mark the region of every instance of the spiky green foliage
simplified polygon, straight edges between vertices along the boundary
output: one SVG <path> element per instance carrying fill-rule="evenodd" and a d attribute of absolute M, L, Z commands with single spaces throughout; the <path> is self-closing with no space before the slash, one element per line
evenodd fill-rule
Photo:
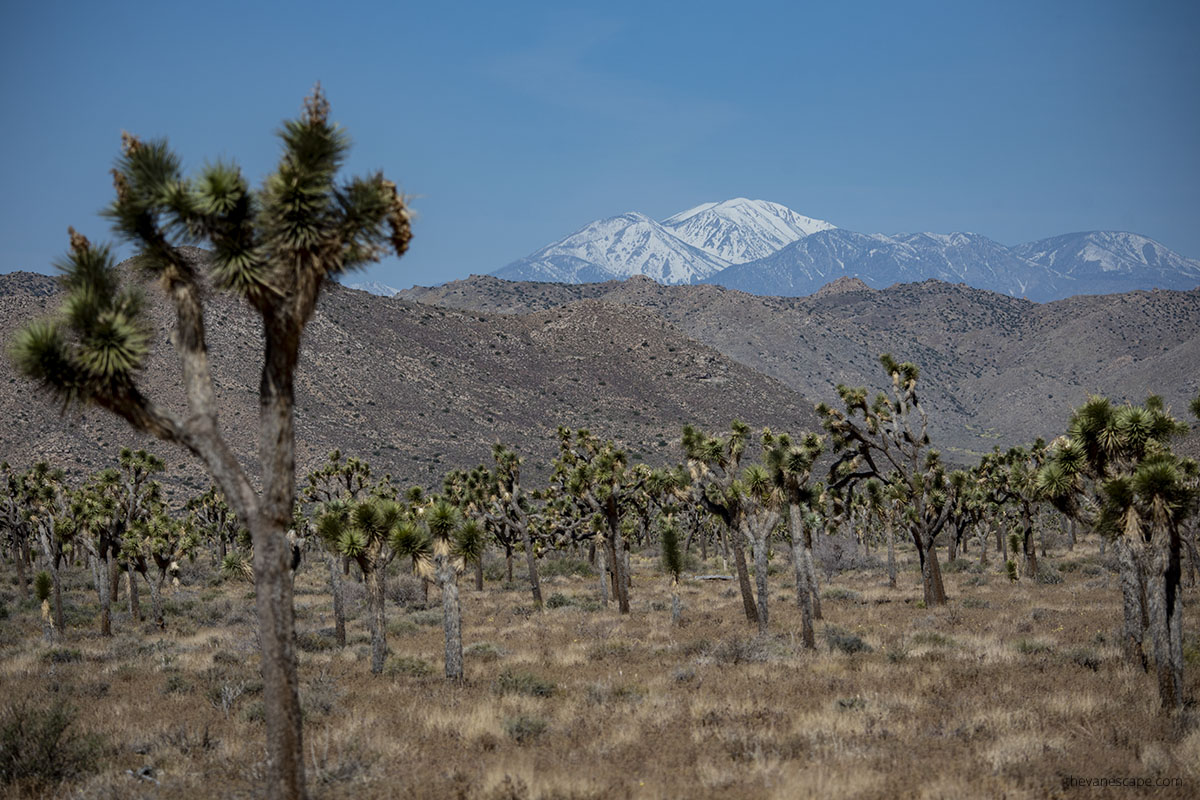
<path fill-rule="evenodd" d="M 48 571 L 43 570 L 38 572 L 35 576 L 33 584 L 34 588 L 34 595 L 38 602 L 44 602 L 49 599 L 53 586 L 52 578 Z"/>
<path fill-rule="evenodd" d="M 661 543 L 663 568 L 671 576 L 674 581 L 678 582 L 681 576 L 683 568 L 683 558 L 679 543 L 678 531 L 672 520 L 663 526 L 661 532 Z"/>
<path fill-rule="evenodd" d="M 377 174 L 340 183 L 335 178 L 349 145 L 346 133 L 328 119 L 329 107 L 318 85 L 300 118 L 286 122 L 280 134 L 284 151 L 277 168 L 257 191 L 251 190 L 236 165 L 217 161 L 190 180 L 182 175 L 180 159 L 163 140 L 144 141 L 123 133 L 121 153 L 112 172 L 116 198 L 105 212 L 118 235 L 138 247 L 137 265 L 147 274 L 157 276 L 179 306 L 183 348 L 203 347 L 203 329 L 196 289 L 197 263 L 177 249 L 182 245 L 207 243 L 212 253 L 203 263 L 215 285 L 244 298 L 265 315 L 280 322 L 281 307 L 302 324 L 308 318 L 322 280 L 379 259 L 386 245 L 398 255 L 405 253 L 411 236 L 408 211 L 394 184 Z M 69 256 L 58 265 L 66 297 L 56 317 L 27 325 L 14 339 L 11 354 L 17 368 L 66 403 L 95 402 L 126 417 L 134 425 L 170 439 L 183 437 L 138 390 L 137 379 L 149 351 L 150 326 L 140 288 L 127 286 L 108 245 L 94 245 L 71 228 Z"/>

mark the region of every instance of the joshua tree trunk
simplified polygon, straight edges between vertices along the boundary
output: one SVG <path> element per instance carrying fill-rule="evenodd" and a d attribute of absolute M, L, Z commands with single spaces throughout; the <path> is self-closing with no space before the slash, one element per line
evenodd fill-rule
<path fill-rule="evenodd" d="M 479 558 L 474 563 L 474 581 L 476 591 L 482 591 L 484 587 L 483 564 L 482 553 Z"/>
<path fill-rule="evenodd" d="M 51 573 L 53 584 L 53 608 L 55 629 L 61 634 L 64 630 L 64 618 L 62 596 L 61 575 L 61 571 L 54 558 L 49 559 Z"/>
<path fill-rule="evenodd" d="M 339 647 L 344 647 L 346 643 L 345 608 L 341 577 L 338 571 L 338 557 L 332 553 L 327 553 L 327 560 L 331 594 L 332 598 L 335 629 L 335 639 Z"/>
<path fill-rule="evenodd" d="M 148 574 L 144 576 L 151 596 L 153 619 L 156 627 L 161 630 L 165 628 L 165 622 L 162 598 L 162 579 L 153 581 Z"/>
<path fill-rule="evenodd" d="M 531 534 L 527 525 L 521 525 L 520 529 L 525 550 L 528 574 L 534 606 L 539 612 L 543 607 L 543 601 Z"/>
<path fill-rule="evenodd" d="M 618 602 L 619 613 L 627 615 L 630 611 L 630 606 L 626 573 L 622 551 L 622 541 L 619 530 L 611 530 L 610 556 L 613 562 L 614 591 Z"/>
<path fill-rule="evenodd" d="M 1038 569 L 1036 546 L 1033 536 L 1033 527 L 1031 511 L 1027 505 L 1023 504 L 1022 509 L 1022 547 L 1024 558 L 1024 576 L 1036 580 Z"/>
<path fill-rule="evenodd" d="M 919 531 L 913 531 L 914 542 L 917 547 L 921 565 L 923 581 L 923 598 L 927 607 L 940 606 L 946 604 L 946 597 L 934 541 L 926 541 L 924 534 Z"/>
<path fill-rule="evenodd" d="M 110 564 L 109 585 L 109 601 L 114 603 L 118 601 L 121 575 L 123 571 L 122 566 L 116 559 L 110 551 L 107 555 Z"/>
<path fill-rule="evenodd" d="M 132 622 L 136 623 L 143 621 L 143 616 L 141 610 L 139 594 L 137 581 L 135 579 L 136 571 L 131 561 L 127 566 L 126 572 L 127 584 L 128 604 Z"/>
<path fill-rule="evenodd" d="M 767 633 L 769 616 L 768 607 L 768 567 L 767 538 L 770 528 L 766 527 L 757 531 L 753 539 L 753 547 L 756 576 L 758 623 L 758 630 L 761 635 Z"/>
<path fill-rule="evenodd" d="M 1183 707 L 1183 668 L 1180 581 L 1179 537 L 1177 531 L 1154 530 L 1152 542 L 1147 545 L 1148 552 L 1146 560 L 1149 568 L 1146 582 L 1147 608 L 1161 704 L 1164 709 L 1178 709 Z"/>
<path fill-rule="evenodd" d="M 1126 661 L 1132 665 L 1144 670 L 1148 667 L 1144 646 L 1144 638 L 1147 615 L 1143 582 L 1143 572 L 1138 556 L 1133 547 L 1126 537 L 1122 536 L 1115 541 L 1119 566 L 1119 579 L 1122 591 L 1123 609 L 1123 637 L 1122 648 Z"/>
<path fill-rule="evenodd" d="M 602 605 L 607 608 L 609 601 L 609 580 L 606 554 L 607 548 L 603 543 L 598 547 L 594 547 L 596 558 L 598 562 L 597 567 L 599 578 L 599 587 Z"/>
<path fill-rule="evenodd" d="M 672 579 L 672 625 L 677 627 L 680 623 L 681 613 L 681 608 L 678 591 L 678 579 L 674 577 Z"/>
<path fill-rule="evenodd" d="M 742 540 L 744 536 L 748 536 L 747 523 L 743 520 L 741 524 L 741 530 L 737 532 L 730 530 L 730 538 L 743 602 L 744 612 L 748 621 L 756 624 L 760 621 L 746 563 Z"/>
<path fill-rule="evenodd" d="M 438 580 L 442 593 L 445 649 L 445 676 L 448 680 L 463 680 L 463 654 L 461 630 L 461 612 L 457 582 L 457 572 L 451 558 L 446 554 L 435 556 L 435 563 Z"/>
<path fill-rule="evenodd" d="M 99 597 L 101 605 L 100 624 L 100 631 L 102 636 L 111 636 L 111 613 L 110 576 L 113 572 L 111 554 L 106 550 L 97 559 L 100 568 Z"/>
<path fill-rule="evenodd" d="M 28 558 L 28 554 L 24 543 L 20 542 L 14 546 L 13 550 L 18 582 L 18 592 L 21 600 L 28 600 L 29 596 L 29 587 L 26 570 Z"/>
<path fill-rule="evenodd" d="M 367 575 L 367 594 L 371 633 L 371 670 L 373 674 L 380 674 L 383 669 L 387 651 L 384 603 L 385 597 L 383 571 L 378 565 L 373 564 Z"/>
<path fill-rule="evenodd" d="M 506 543 L 505 546 L 506 572 L 506 582 L 510 584 L 513 582 L 513 549 L 511 544 Z"/>
<path fill-rule="evenodd" d="M 895 553 L 894 534 L 894 526 L 889 522 L 886 527 L 887 545 L 887 567 L 889 582 L 889 587 L 895 588 L 897 580 L 897 569 Z M 982 549 L 986 552 L 986 546 Z"/>
<path fill-rule="evenodd" d="M 802 634 L 803 646 L 808 649 L 815 649 L 815 637 L 812 606 L 812 594 L 808 580 L 809 575 L 806 564 L 803 524 L 799 507 L 792 505 L 789 516 L 789 526 L 791 538 L 793 566 L 795 573 L 797 606 L 801 612 Z"/>
<path fill-rule="evenodd" d="M 804 525 L 803 529 L 805 544 L 804 552 L 805 568 L 808 574 L 808 583 L 812 597 L 813 619 L 823 619 L 822 607 L 819 591 L 819 584 L 815 564 L 812 530 L 810 526 Z"/>

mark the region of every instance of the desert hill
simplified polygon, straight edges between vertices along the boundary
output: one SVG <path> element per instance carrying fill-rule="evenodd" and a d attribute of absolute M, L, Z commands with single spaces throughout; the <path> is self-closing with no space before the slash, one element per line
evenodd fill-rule
<path fill-rule="evenodd" d="M 489 276 L 476 276 L 433 288 L 414 287 L 399 296 L 441 306 L 516 314 L 559 307 L 586 300 L 649 310 L 698 341 L 743 364 L 779 380 L 805 397 L 833 401 L 837 384 L 881 386 L 877 356 L 884 351 L 919 364 L 935 443 L 958 461 L 968 461 L 997 445 L 1006 446 L 1060 433 L 1072 410 L 1094 392 L 1137 403 L 1149 392 L 1161 394 L 1182 417 L 1188 400 L 1200 390 L 1200 290 L 1079 296 L 1044 304 L 934 280 L 875 290 L 854 279 L 840 279 L 810 297 L 763 297 L 712 286 L 664 286 L 646 278 L 578 285 L 512 282 Z"/>
<path fill-rule="evenodd" d="M 334 447 L 369 460 L 379 475 L 388 471 L 400 481 L 436 487 L 447 470 L 489 461 L 491 444 L 501 439 L 526 457 L 529 473 L 542 471 L 554 451 L 556 426 L 584 427 L 625 444 L 634 456 L 655 463 L 677 460 L 679 430 L 686 421 L 721 429 L 734 417 L 780 430 L 811 429 L 817 424 L 809 401 L 780 383 L 689 339 L 660 315 L 648 309 L 592 301 L 521 316 L 441 308 L 375 296 L 334 285 L 325 292 L 307 332 L 297 379 L 297 453 L 301 475 Z M 121 445 L 146 446 L 165 456 L 173 473 L 195 490 L 207 486 L 207 478 L 193 459 L 178 448 L 132 434 L 124 423 L 97 409 L 71 410 L 65 417 L 4 359 L 0 366 L 0 458 L 21 466 L 44 457 L 79 474 L 111 463 Z M 207 321 L 223 427 L 244 464 L 252 459 L 256 442 L 258 368 L 261 339 L 252 313 L 218 294 Z M 0 276 L 0 338 L 7 343 L 24 322 L 54 310 L 59 303 L 55 280 L 40 275 L 17 273 Z M 152 396 L 173 398 L 170 404 L 182 408 L 172 351 L 168 344 L 168 313 L 152 287 L 153 314 L 160 332 L 143 380 Z"/>

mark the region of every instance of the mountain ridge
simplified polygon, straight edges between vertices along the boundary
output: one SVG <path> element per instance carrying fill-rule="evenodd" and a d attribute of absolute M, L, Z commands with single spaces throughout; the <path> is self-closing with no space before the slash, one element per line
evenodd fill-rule
<path fill-rule="evenodd" d="M 935 278 L 1046 303 L 1078 294 L 1103 294 L 1155 288 L 1186 290 L 1200 286 L 1200 260 L 1187 258 L 1140 234 L 1112 231 L 1091 231 L 1057 236 L 1009 247 L 978 233 L 860 233 L 800 214 L 770 201 L 736 199 L 704 203 L 658 222 L 636 212 L 596 221 L 490 274 L 514 280 L 590 283 L 642 274 L 668 285 L 712 283 L 766 296 L 805 296 L 840 276 L 858 277 L 874 288 Z"/>

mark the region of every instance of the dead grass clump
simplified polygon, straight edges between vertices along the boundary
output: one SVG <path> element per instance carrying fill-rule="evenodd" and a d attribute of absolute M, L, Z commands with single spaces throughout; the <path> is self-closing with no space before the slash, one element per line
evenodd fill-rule
<path fill-rule="evenodd" d="M 1017 652 L 1023 655 L 1047 655 L 1053 652 L 1053 647 L 1051 644 L 1041 640 L 1028 638 L 1020 638 L 1013 645 Z"/>

